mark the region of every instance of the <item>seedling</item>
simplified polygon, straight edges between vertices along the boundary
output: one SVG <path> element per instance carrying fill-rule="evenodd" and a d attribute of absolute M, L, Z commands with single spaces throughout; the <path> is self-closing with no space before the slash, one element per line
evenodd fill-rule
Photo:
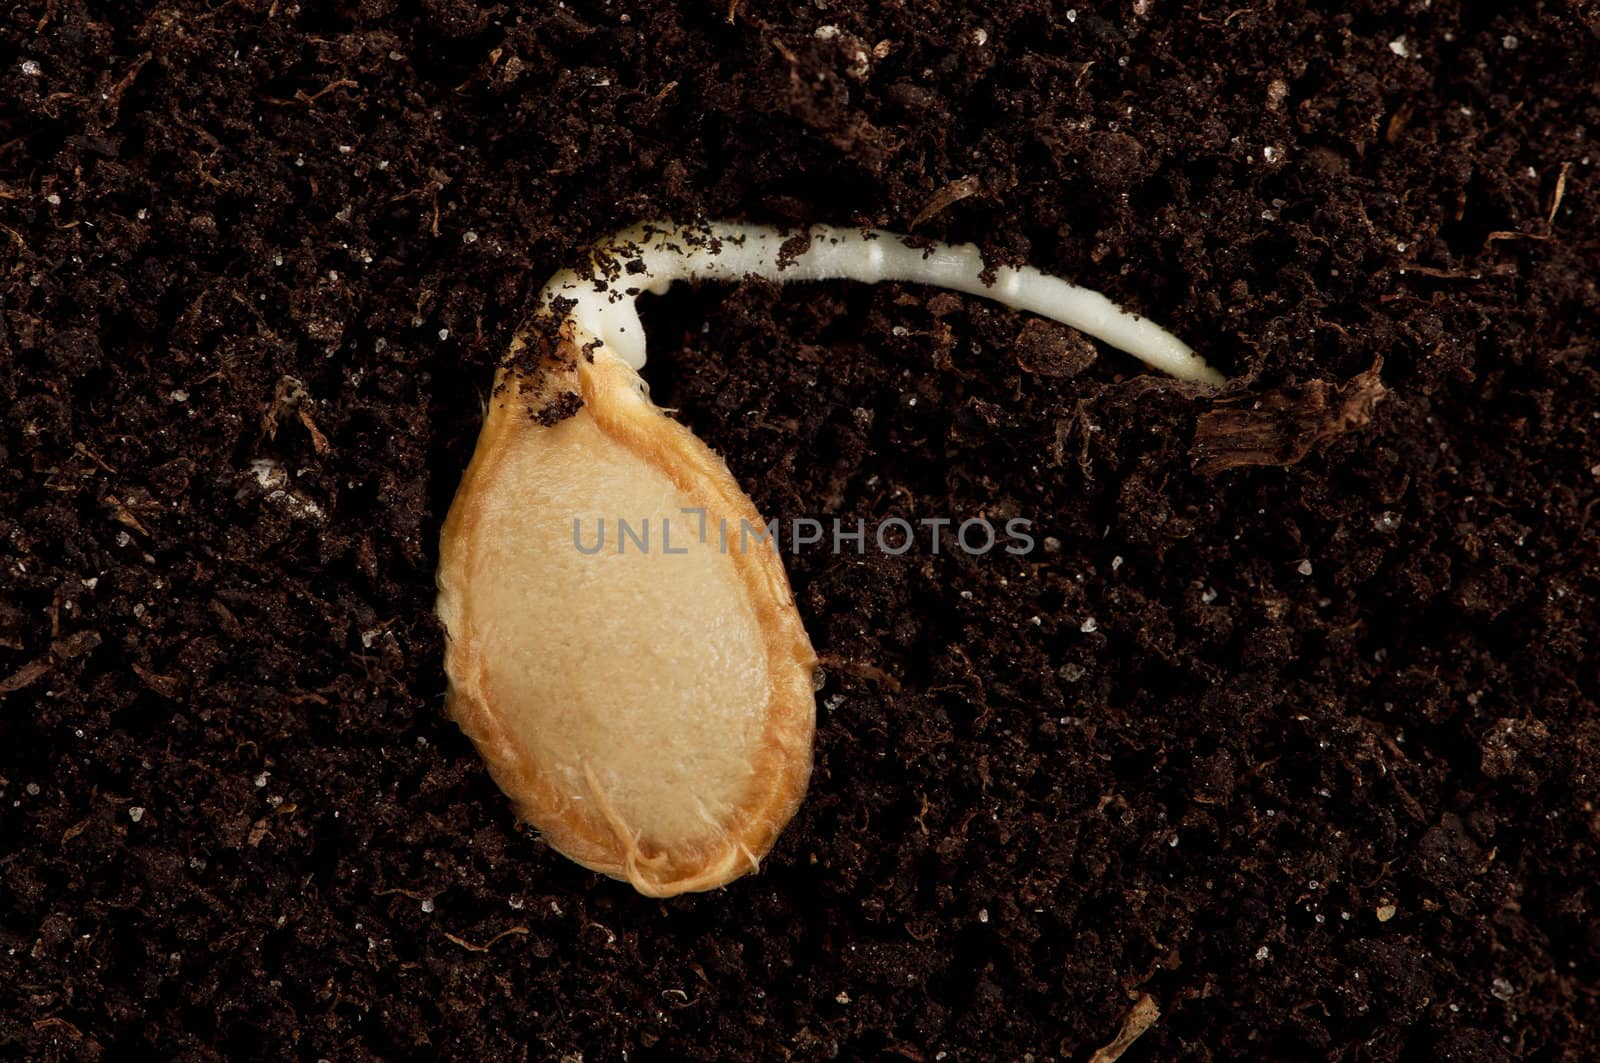
<path fill-rule="evenodd" d="M 756 869 L 804 796 L 811 771 L 816 660 L 772 540 L 734 540 L 740 527 L 761 529 L 761 518 L 720 457 L 650 401 L 641 377 L 646 347 L 635 298 L 686 279 L 911 281 L 955 289 L 1065 322 L 1180 379 L 1217 384 L 1224 379 L 1176 337 L 1096 294 L 1030 268 L 1001 268 L 987 275 L 976 247 L 912 241 L 886 232 L 817 228 L 788 237 L 766 226 L 640 226 L 599 244 L 585 270 L 556 273 L 500 372 L 481 435 L 441 534 L 438 611 L 447 633 L 448 708 L 521 814 L 567 857 L 656 897 L 712 889 Z M 579 543 L 579 527 L 602 529 L 596 542 Z M 674 536 L 695 525 L 702 533 L 662 542 L 669 525 Z"/>

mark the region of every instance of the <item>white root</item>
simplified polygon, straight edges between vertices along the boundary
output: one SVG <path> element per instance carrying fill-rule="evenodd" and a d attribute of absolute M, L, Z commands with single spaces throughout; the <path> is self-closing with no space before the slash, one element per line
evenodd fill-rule
<path fill-rule="evenodd" d="M 987 281 L 981 254 L 975 246 L 916 241 L 886 231 L 814 226 L 787 236 L 771 226 L 725 223 L 690 226 L 649 222 L 624 231 L 595 245 L 587 274 L 567 269 L 553 276 L 541 295 L 541 305 L 599 340 L 636 370 L 645 364 L 645 338 L 636 310 L 636 297 L 644 292 L 660 294 L 678 280 L 737 280 L 752 276 L 776 282 L 846 279 L 868 283 L 896 281 L 926 284 L 982 297 L 1072 326 L 1180 380 L 1219 385 L 1227 380 L 1179 338 L 1149 320 L 1123 310 L 1101 294 L 1028 267 L 999 267 Z"/>

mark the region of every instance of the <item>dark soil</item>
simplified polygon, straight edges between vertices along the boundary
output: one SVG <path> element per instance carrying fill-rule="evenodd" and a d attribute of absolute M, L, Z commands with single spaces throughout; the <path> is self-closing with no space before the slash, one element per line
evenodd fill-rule
<path fill-rule="evenodd" d="M 167 4 L 24 0 L 0 19 L 0 1057 L 29 1059 L 1088 1058 L 1146 993 L 1163 1014 L 1124 1059 L 1594 1059 L 1600 987 L 1600 551 L 1600 245 L 1598 21 L 1586 3 L 1320 5 L 1036 0 L 904 4 L 713 0 L 476 5 L 470 0 L 190 0 Z M 442 708 L 441 634 L 431 612 L 437 532 L 476 435 L 492 372 L 541 283 L 588 239 L 659 215 L 908 227 L 1077 278 L 1173 327 L 1238 381 L 1221 395 L 1183 387 L 980 301 L 906 287 L 700 287 L 650 304 L 653 394 L 722 452 L 767 515 L 1033 518 L 1033 555 L 793 556 L 788 564 L 805 619 L 827 669 L 811 795 L 759 874 L 716 893 L 653 901 L 558 858 L 512 812 Z"/>

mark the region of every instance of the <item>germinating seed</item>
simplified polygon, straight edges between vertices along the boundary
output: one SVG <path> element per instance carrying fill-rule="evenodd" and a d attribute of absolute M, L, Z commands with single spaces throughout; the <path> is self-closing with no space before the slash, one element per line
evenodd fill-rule
<path fill-rule="evenodd" d="M 598 244 L 584 269 L 559 272 L 545 287 L 534 320 L 501 368 L 479 441 L 441 533 L 438 612 L 447 632 L 448 707 L 517 808 L 560 853 L 656 897 L 715 888 L 755 869 L 799 806 L 811 772 L 816 659 L 773 542 L 756 537 L 727 550 L 711 530 L 764 524 L 720 457 L 650 401 L 640 375 L 646 351 L 635 298 L 687 279 L 912 281 L 955 289 L 1063 321 L 1182 379 L 1217 384 L 1224 379 L 1175 336 L 1098 295 L 1030 268 L 1000 268 L 986 281 L 976 248 L 918 242 L 891 233 L 820 227 L 796 236 L 759 226 L 651 224 Z M 700 534 L 663 544 L 667 524 L 680 529 L 685 514 L 698 514 Z M 575 549 L 574 527 L 602 528 L 599 550 Z M 658 529 L 654 548 L 634 549 L 641 527 Z"/>

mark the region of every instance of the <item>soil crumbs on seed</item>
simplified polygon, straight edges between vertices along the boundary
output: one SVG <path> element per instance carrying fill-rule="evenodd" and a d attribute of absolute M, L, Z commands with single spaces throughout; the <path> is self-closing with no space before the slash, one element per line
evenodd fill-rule
<path fill-rule="evenodd" d="M 31 1059 L 1088 1059 L 1146 993 L 1162 1013 L 1124 1059 L 1585 1059 L 1594 1050 L 1600 973 L 1600 665 L 1596 658 L 1600 410 L 1597 162 L 1599 25 L 1585 4 L 1469 5 L 1457 0 L 1339 5 L 1119 2 L 481 4 L 463 0 L 123 4 L 23 0 L 0 18 L 0 1056 Z M 980 244 L 993 264 L 1028 262 L 1087 284 L 1175 329 L 1237 381 L 1220 394 L 1174 384 L 1123 356 L 978 300 L 901 286 L 705 286 L 646 301 L 653 395 L 722 452 L 765 515 L 916 525 L 908 553 L 804 548 L 786 558 L 804 619 L 827 666 L 811 795 L 758 874 L 715 894 L 649 901 L 558 858 L 512 812 L 442 708 L 441 632 L 431 613 L 437 536 L 501 358 L 540 285 L 587 241 L 651 216 L 872 225 Z M 952 536 L 975 518 L 1028 521 L 1033 550 L 968 555 Z"/>

